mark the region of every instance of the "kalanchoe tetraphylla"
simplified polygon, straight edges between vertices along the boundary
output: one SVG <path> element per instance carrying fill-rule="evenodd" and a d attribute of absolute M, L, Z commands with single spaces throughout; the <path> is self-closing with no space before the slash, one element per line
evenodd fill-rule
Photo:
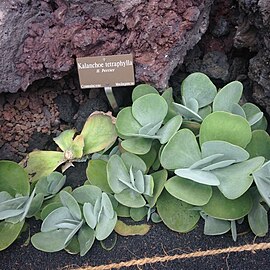
<path fill-rule="evenodd" d="M 182 117 L 178 115 L 174 116 L 165 123 L 165 119 L 169 111 L 169 107 L 166 100 L 161 96 L 155 93 L 150 93 L 137 97 L 134 101 L 131 107 L 126 107 L 119 112 L 116 122 L 116 126 L 119 136 L 125 140 L 121 144 L 122 147 L 129 152 L 142 155 L 150 151 L 151 146 L 154 139 L 158 139 L 161 144 L 165 144 L 175 133 L 180 128 L 182 121 Z"/>
<path fill-rule="evenodd" d="M 28 179 L 27 174 L 24 169 L 14 162 L 8 161 L 0 161 L 0 251 L 6 248 L 15 241 L 19 234 L 24 224 L 25 218 L 33 216 L 39 209 L 42 203 L 43 199 L 43 195 L 39 194 L 35 196 L 35 189 L 30 196 L 30 187 Z"/>
<path fill-rule="evenodd" d="M 121 157 L 117 155 L 113 155 L 109 160 L 107 166 L 107 170 L 108 182 L 112 190 L 115 194 L 114 196 L 117 201 L 124 205 L 129 207 L 138 208 L 143 207 L 146 203 L 145 199 L 143 195 L 148 196 L 152 196 L 153 194 L 154 185 L 153 176 L 145 174 L 146 170 L 146 166 L 142 159 L 130 153 L 124 153 Z"/>
<path fill-rule="evenodd" d="M 165 185 L 166 189 L 174 196 L 189 203 L 200 205 L 207 203 L 211 196 L 211 188 L 201 185 L 217 186 L 224 196 L 230 199 L 236 199 L 246 192 L 254 180 L 250 175 L 264 163 L 264 157 L 258 157 L 248 160 L 249 156 L 248 152 L 239 146 L 230 143 L 226 141 L 222 141 L 216 140 L 203 142 L 200 150 L 194 134 L 185 128 L 176 133 L 164 148 L 161 155 L 161 162 L 162 166 L 175 172 L 180 178 L 175 177 L 169 180 Z M 195 189 L 202 197 L 191 195 Z M 191 184 L 190 180 L 196 182 Z M 227 136 L 223 134 L 221 136 Z"/>
<path fill-rule="evenodd" d="M 65 169 L 72 165 L 72 162 L 79 160 L 84 156 L 100 151 L 108 147 L 114 143 L 117 137 L 114 124 L 114 119 L 111 115 L 100 112 L 96 112 L 88 117 L 80 135 L 75 136 L 76 130 L 74 129 L 63 131 L 58 137 L 54 139 L 55 143 L 58 145 L 62 152 L 58 151 L 34 151 L 30 153 L 26 165 L 26 169 L 33 183 L 42 177 L 47 176 L 55 170 L 59 165 L 66 163 L 66 167 Z"/>
<path fill-rule="evenodd" d="M 42 177 L 37 183 L 35 187 L 36 189 L 36 193 L 42 193 L 44 196 L 46 200 L 51 198 L 54 196 L 61 190 L 64 185 L 66 180 L 66 176 L 65 176 L 59 172 L 54 172 L 50 174 L 50 175 Z"/>
<path fill-rule="evenodd" d="M 117 215 L 113 208 L 112 202 L 107 194 L 101 191 L 101 189 L 95 186 L 91 185 L 86 185 L 75 189 L 72 194 L 77 201 L 82 205 L 84 218 L 88 226 L 94 230 L 95 230 L 95 237 L 99 240 L 104 240 L 110 235 L 114 228 L 117 220 Z"/>
<path fill-rule="evenodd" d="M 84 186 L 76 189 L 70 194 L 65 191 L 60 191 L 60 197 L 62 206 L 51 212 L 44 220 L 41 227 L 41 232 L 33 236 L 31 240 L 34 246 L 38 249 L 48 252 L 55 252 L 67 248 L 75 238 L 78 242 L 78 251 L 82 257 L 89 251 L 96 237 L 99 240 L 103 240 L 108 237 L 113 230 L 117 220 L 117 216 L 113 208 L 110 200 L 107 194 L 102 192 L 98 187 L 92 186 Z"/>
<path fill-rule="evenodd" d="M 209 114 L 212 110 L 210 105 L 213 101 L 217 93 L 216 87 L 206 75 L 202 73 L 197 72 L 190 75 L 183 81 L 181 86 L 182 102 L 184 104 L 173 103 L 176 112 L 183 116 L 184 120 L 193 120 L 201 122 L 205 116 Z"/>

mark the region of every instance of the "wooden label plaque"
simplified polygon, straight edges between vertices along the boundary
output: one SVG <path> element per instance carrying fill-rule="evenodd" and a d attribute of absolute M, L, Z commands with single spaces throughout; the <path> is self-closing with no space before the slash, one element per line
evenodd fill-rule
<path fill-rule="evenodd" d="M 123 54 L 121 55 L 103 56 L 87 57 L 77 58 L 77 65 L 79 76 L 80 84 L 82 89 L 88 88 L 111 87 L 127 86 L 134 85 L 135 83 L 134 75 L 133 58 L 132 54 Z"/>

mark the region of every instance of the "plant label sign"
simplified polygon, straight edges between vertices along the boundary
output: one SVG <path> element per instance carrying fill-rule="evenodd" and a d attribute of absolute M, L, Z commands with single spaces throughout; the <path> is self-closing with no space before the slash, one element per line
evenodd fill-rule
<path fill-rule="evenodd" d="M 128 86 L 134 85 L 135 83 L 134 75 L 133 58 L 132 54 L 123 54 L 121 55 L 101 56 L 77 58 L 77 65 L 79 76 L 80 84 L 82 89 L 89 88 L 111 87 Z"/>

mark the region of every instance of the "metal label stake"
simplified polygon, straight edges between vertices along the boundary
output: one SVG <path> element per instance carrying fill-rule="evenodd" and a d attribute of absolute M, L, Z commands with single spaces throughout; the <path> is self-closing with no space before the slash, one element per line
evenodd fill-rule
<path fill-rule="evenodd" d="M 119 110 L 119 108 L 116 100 L 112 90 L 112 87 L 104 87 L 105 91 L 105 93 L 113 110 L 114 112 L 118 112 Z"/>

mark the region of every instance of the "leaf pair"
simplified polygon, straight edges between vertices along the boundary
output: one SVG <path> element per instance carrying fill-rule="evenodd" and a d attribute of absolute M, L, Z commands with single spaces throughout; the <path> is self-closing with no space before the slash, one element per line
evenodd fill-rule
<path fill-rule="evenodd" d="M 211 81 L 206 75 L 202 73 L 197 72 L 188 76 L 182 83 L 181 88 L 182 100 L 183 104 L 173 103 L 176 112 L 183 116 L 185 120 L 194 120 L 198 122 L 202 122 L 202 121 L 211 111 L 211 107 L 209 106 L 213 101 L 217 93 L 217 90 L 215 86 Z"/>
<path fill-rule="evenodd" d="M 182 121 L 182 116 L 177 115 L 170 119 L 164 124 L 165 119 L 168 113 L 168 109 L 169 107 L 165 99 L 156 93 L 149 93 L 135 98 L 131 107 L 125 108 L 119 112 L 116 122 L 116 127 L 120 136 L 125 139 L 121 144 L 122 147 L 129 152 L 142 155 L 150 151 L 153 139 L 158 139 L 161 144 L 165 144 L 175 133 L 180 128 Z"/>
<path fill-rule="evenodd" d="M 142 194 L 149 196 L 153 195 L 154 182 L 152 175 L 145 175 L 146 170 L 146 166 L 142 159 L 130 153 L 125 153 L 120 157 L 117 155 L 113 155 L 109 160 L 107 166 L 107 170 L 108 182 L 112 190 L 115 194 L 114 196 L 117 201 L 126 206 L 131 207 L 138 208 L 143 207 L 146 203 L 144 198 Z"/>

